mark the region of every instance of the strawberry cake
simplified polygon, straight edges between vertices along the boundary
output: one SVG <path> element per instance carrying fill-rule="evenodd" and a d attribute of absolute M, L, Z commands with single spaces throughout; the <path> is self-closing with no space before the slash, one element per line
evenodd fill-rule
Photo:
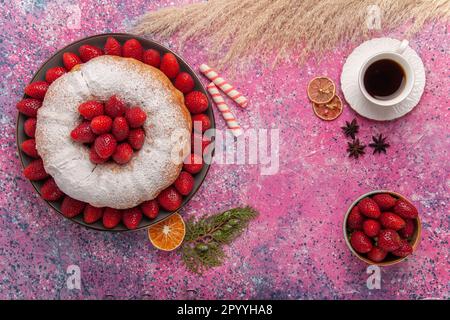
<path fill-rule="evenodd" d="M 45 172 L 49 174 L 62 192 L 68 196 L 98 208 L 127 209 L 135 207 L 146 201 L 154 199 L 164 190 L 173 184 L 181 172 L 184 158 L 189 152 L 191 141 L 192 120 L 189 112 L 185 105 L 183 94 L 177 90 L 168 77 L 162 71 L 136 59 L 110 55 L 101 55 L 74 67 L 70 71 L 59 76 L 49 85 L 41 106 L 38 110 L 35 126 L 35 147 L 42 160 Z M 91 150 L 88 145 L 76 141 L 83 129 L 83 121 L 80 112 L 85 116 L 94 109 L 90 104 L 83 109 L 80 105 L 89 101 L 99 101 L 104 104 L 112 97 L 117 97 L 129 108 L 135 106 L 137 114 L 141 116 L 142 121 L 138 123 L 143 131 L 142 142 L 132 154 L 128 153 L 129 146 L 124 146 L 123 153 L 127 156 L 113 155 L 114 161 L 105 161 L 109 155 L 100 158 L 96 156 L 109 151 L 106 149 L 100 149 L 95 140 L 96 159 L 92 159 Z M 115 118 L 113 123 L 107 116 L 101 115 L 91 121 L 92 130 L 108 143 L 109 132 L 116 122 L 119 129 L 121 119 Z M 116 150 L 121 150 L 119 143 Z"/>

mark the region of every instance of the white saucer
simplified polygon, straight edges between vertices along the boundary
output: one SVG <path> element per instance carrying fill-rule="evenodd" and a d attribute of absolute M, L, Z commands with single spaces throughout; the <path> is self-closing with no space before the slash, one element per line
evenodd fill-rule
<path fill-rule="evenodd" d="M 410 63 L 415 75 L 415 81 L 414 86 L 409 96 L 400 103 L 390 107 L 384 107 L 378 106 L 367 100 L 360 91 L 358 83 L 358 73 L 363 63 L 371 56 L 377 53 L 387 51 L 392 51 L 400 45 L 401 41 L 390 38 L 376 38 L 365 42 L 356 48 L 348 57 L 342 71 L 341 78 L 341 87 L 346 100 L 353 110 L 362 116 L 374 120 L 383 121 L 396 119 L 403 116 L 412 110 L 418 103 L 423 93 L 425 85 L 425 71 L 423 63 L 421 59 L 415 51 L 410 47 L 406 49 L 403 55 L 406 60 Z"/>

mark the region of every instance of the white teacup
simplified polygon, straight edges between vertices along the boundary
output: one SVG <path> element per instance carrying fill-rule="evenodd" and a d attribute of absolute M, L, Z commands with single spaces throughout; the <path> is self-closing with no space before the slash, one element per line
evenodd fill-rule
<path fill-rule="evenodd" d="M 360 90 L 367 100 L 379 106 L 392 106 L 401 102 L 408 97 L 412 90 L 414 85 L 414 73 L 410 64 L 403 56 L 403 54 L 407 48 L 409 43 L 407 40 L 403 40 L 398 48 L 388 51 L 378 53 L 368 58 L 362 66 L 359 72 L 359 76 L 358 78 Z M 383 99 L 378 99 L 370 95 L 367 91 L 364 84 L 364 76 L 369 66 L 370 66 L 375 62 L 384 59 L 392 60 L 400 65 L 404 72 L 405 81 L 404 81 L 399 89 L 392 95 Z"/>

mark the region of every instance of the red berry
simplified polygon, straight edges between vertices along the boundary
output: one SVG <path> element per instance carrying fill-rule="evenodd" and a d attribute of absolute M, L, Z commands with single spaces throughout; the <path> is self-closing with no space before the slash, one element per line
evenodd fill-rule
<path fill-rule="evenodd" d="M 121 116 L 125 113 L 126 107 L 126 106 L 125 102 L 115 95 L 114 95 L 109 98 L 105 105 L 105 114 L 113 118 L 120 116 Z"/>
<path fill-rule="evenodd" d="M 128 137 L 128 141 L 132 148 L 136 150 L 137 150 L 141 149 L 145 141 L 145 131 L 141 128 L 136 128 L 138 129 L 134 129 L 130 130 Z"/>
<path fill-rule="evenodd" d="M 38 109 L 41 107 L 42 103 L 41 101 L 34 99 L 28 98 L 26 98 L 18 102 L 16 106 L 19 112 L 30 117 L 36 117 Z"/>
<path fill-rule="evenodd" d="M 94 146 L 95 150 L 99 157 L 106 159 L 110 157 L 114 153 L 116 149 L 117 143 L 114 137 L 110 134 L 106 133 L 99 136 L 95 139 Z"/>
<path fill-rule="evenodd" d="M 399 248 L 401 244 L 401 239 L 397 232 L 394 230 L 388 229 L 384 229 L 379 232 L 378 239 L 378 246 L 382 249 L 386 251 L 391 252 Z"/>
<path fill-rule="evenodd" d="M 372 250 L 373 245 L 370 239 L 367 235 L 360 231 L 354 231 L 351 236 L 351 237 L 350 241 L 353 248 L 353 249 L 359 253 L 367 253 Z"/>
<path fill-rule="evenodd" d="M 83 219 L 85 223 L 90 224 L 94 223 L 101 219 L 103 215 L 103 208 L 98 208 L 93 206 L 89 204 L 87 204 L 84 210 L 83 215 Z"/>
<path fill-rule="evenodd" d="M 83 202 L 72 198 L 66 195 L 61 205 L 61 211 L 64 216 L 70 218 L 72 218 L 76 216 L 82 212 L 86 204 Z"/>
<path fill-rule="evenodd" d="M 46 172 L 43 163 L 42 159 L 36 159 L 38 160 L 33 160 L 23 171 L 24 176 L 28 179 L 32 181 L 42 180 L 48 177 L 49 176 Z"/>
<path fill-rule="evenodd" d="M 358 208 L 358 206 L 354 206 L 350 212 L 347 219 L 347 224 L 350 230 L 361 230 L 363 225 L 364 218 L 361 214 Z"/>
<path fill-rule="evenodd" d="M 156 50 L 152 49 L 147 49 L 149 50 L 144 51 L 143 56 L 143 62 L 154 67 L 159 68 L 161 61 L 161 57 L 160 53 Z"/>
<path fill-rule="evenodd" d="M 24 153 L 33 158 L 39 158 L 39 155 L 36 148 L 36 143 L 35 139 L 30 139 L 23 141 L 23 143 L 21 145 L 21 149 Z"/>
<path fill-rule="evenodd" d="M 192 152 L 197 154 L 202 155 L 206 147 L 211 143 L 211 139 L 208 137 L 199 133 L 194 132 L 191 136 L 191 148 Z"/>
<path fill-rule="evenodd" d="M 131 128 L 137 128 L 143 125 L 144 124 L 147 117 L 147 114 L 139 107 L 133 107 L 126 110 L 125 117 L 128 123 Z"/>
<path fill-rule="evenodd" d="M 131 159 L 133 154 L 133 150 L 131 146 L 127 143 L 122 143 L 117 146 L 117 147 L 112 157 L 115 162 L 119 164 L 123 164 L 128 163 Z"/>
<path fill-rule="evenodd" d="M 418 214 L 418 213 L 417 209 L 408 202 L 404 200 L 400 199 L 400 201 L 399 199 L 394 207 L 394 212 L 398 215 L 403 218 L 410 219 L 417 218 Z"/>
<path fill-rule="evenodd" d="M 122 217 L 122 221 L 125 226 L 130 230 L 135 229 L 138 227 L 141 221 L 143 216 L 141 210 L 137 207 L 133 208 L 124 210 Z"/>
<path fill-rule="evenodd" d="M 122 216 L 122 212 L 116 209 L 107 207 L 104 211 L 103 216 L 103 224 L 105 228 L 111 229 L 115 227 L 120 223 Z"/>
<path fill-rule="evenodd" d="M 94 133 L 98 135 L 110 132 L 112 128 L 113 121 L 112 120 L 109 116 L 104 115 L 100 115 L 93 118 L 90 124 L 91 128 Z"/>
<path fill-rule="evenodd" d="M 186 72 L 180 72 L 175 79 L 174 83 L 175 87 L 183 93 L 185 94 L 190 92 L 194 89 L 195 85 L 195 83 L 191 75 Z"/>
<path fill-rule="evenodd" d="M 399 231 L 400 236 L 404 238 L 410 238 L 413 236 L 415 229 L 415 223 L 413 219 L 406 219 L 406 222 L 405 227 L 400 230 Z"/>
<path fill-rule="evenodd" d="M 372 199 L 376 202 L 382 212 L 388 210 L 394 206 L 397 200 L 389 194 L 384 193 L 382 194 L 377 194 L 372 197 Z"/>
<path fill-rule="evenodd" d="M 160 69 L 169 79 L 173 79 L 178 75 L 180 68 L 179 64 L 176 57 L 171 53 L 165 53 L 161 60 Z"/>
<path fill-rule="evenodd" d="M 28 118 L 24 123 L 24 131 L 26 135 L 32 138 L 36 137 L 35 136 L 36 126 L 36 122 L 37 122 L 36 118 Z"/>
<path fill-rule="evenodd" d="M 191 155 L 186 158 L 183 167 L 184 170 L 192 174 L 195 174 L 201 171 L 203 167 L 203 161 L 202 157 L 196 154 L 192 153 Z"/>
<path fill-rule="evenodd" d="M 153 219 L 157 217 L 159 213 L 159 206 L 157 201 L 155 200 L 148 200 L 150 201 L 146 201 L 140 204 L 140 208 L 144 215 L 148 217 L 149 219 Z"/>
<path fill-rule="evenodd" d="M 187 195 L 193 190 L 195 181 L 194 180 L 193 176 L 189 173 L 184 171 L 182 171 L 176 180 L 175 179 L 174 185 L 177 190 L 180 194 L 185 196 Z"/>
<path fill-rule="evenodd" d="M 94 133 L 91 128 L 90 124 L 88 121 L 84 121 L 74 129 L 71 132 L 71 137 L 74 141 L 82 143 L 93 143 L 96 138 L 95 134 Z"/>
<path fill-rule="evenodd" d="M 367 254 L 368 258 L 374 262 L 379 262 L 383 261 L 386 257 L 387 256 L 387 252 L 380 248 L 376 246 L 374 246 L 371 251 Z"/>
<path fill-rule="evenodd" d="M 79 113 L 86 119 L 90 120 L 97 116 L 103 115 L 104 113 L 104 107 L 103 103 L 93 100 L 82 103 L 82 104 L 79 105 L 78 110 Z"/>
<path fill-rule="evenodd" d="M 358 207 L 361 213 L 367 217 L 377 219 L 380 215 L 381 214 L 380 209 L 376 203 L 375 201 L 368 197 L 363 199 L 358 203 Z"/>
<path fill-rule="evenodd" d="M 392 229 L 397 231 L 405 227 L 406 223 L 401 217 L 393 213 L 389 212 L 383 212 L 380 217 L 379 219 L 384 228 L 388 229 Z"/>
<path fill-rule="evenodd" d="M 112 129 L 112 133 L 116 139 L 118 141 L 122 141 L 126 139 L 128 137 L 130 129 L 126 120 L 124 117 L 117 117 L 113 120 Z"/>
<path fill-rule="evenodd" d="M 122 49 L 120 44 L 116 39 L 112 37 L 108 37 L 104 47 L 104 50 L 105 54 L 110 55 L 122 56 Z"/>
<path fill-rule="evenodd" d="M 64 194 L 59 188 L 53 178 L 48 178 L 44 183 L 41 189 L 41 194 L 42 198 L 48 201 L 56 201 L 60 199 Z"/>
<path fill-rule="evenodd" d="M 199 132 L 204 132 L 209 129 L 211 128 L 211 123 L 209 118 L 206 114 L 202 113 L 203 114 L 197 114 L 193 116 L 192 117 L 193 127 L 194 131 Z"/>
<path fill-rule="evenodd" d="M 369 219 L 368 219 L 363 222 L 363 230 L 366 235 L 370 237 L 375 237 L 379 232 L 381 228 L 381 226 L 379 222 L 375 220 Z"/>
<path fill-rule="evenodd" d="M 207 110 L 208 106 L 208 99 L 205 94 L 199 91 L 193 91 L 191 92 L 185 96 L 185 104 L 188 109 L 192 114 L 196 114 L 201 113 Z"/>
<path fill-rule="evenodd" d="M 95 164 L 101 164 L 107 161 L 109 159 L 107 158 L 104 159 L 99 156 L 95 150 L 95 147 L 91 147 L 90 149 L 89 158 L 90 156 L 90 161 Z"/>
<path fill-rule="evenodd" d="M 66 69 L 70 71 L 74 66 L 82 63 L 81 59 L 75 53 L 69 52 L 65 52 L 63 55 L 63 63 Z"/>
<path fill-rule="evenodd" d="M 137 60 L 142 61 L 143 54 L 143 50 L 142 46 L 138 40 L 134 39 L 129 39 L 124 43 L 122 51 L 123 55 L 123 57 L 127 57 L 136 59 Z"/>
<path fill-rule="evenodd" d="M 80 46 L 79 51 L 80 56 L 82 61 L 85 62 L 102 55 L 104 54 L 102 49 L 98 48 L 98 47 L 86 44 L 87 45 L 84 45 Z"/>
<path fill-rule="evenodd" d="M 392 251 L 392 254 L 399 257 L 405 257 L 409 255 L 413 252 L 413 248 L 412 247 L 407 240 L 401 238 L 400 245 L 396 250 Z"/>
<path fill-rule="evenodd" d="M 159 205 L 164 209 L 168 211 L 174 211 L 178 209 L 181 205 L 182 201 L 182 196 L 176 191 L 174 187 L 169 187 L 161 192 L 157 197 Z"/>
<path fill-rule="evenodd" d="M 59 67 L 54 67 L 47 70 L 45 77 L 46 81 L 50 84 L 54 82 L 55 80 L 61 76 L 66 73 L 66 69 L 62 67 L 58 66 Z"/>
<path fill-rule="evenodd" d="M 49 85 L 47 82 L 43 81 L 36 81 L 26 86 L 24 90 L 26 95 L 39 100 L 43 100 L 48 89 Z"/>

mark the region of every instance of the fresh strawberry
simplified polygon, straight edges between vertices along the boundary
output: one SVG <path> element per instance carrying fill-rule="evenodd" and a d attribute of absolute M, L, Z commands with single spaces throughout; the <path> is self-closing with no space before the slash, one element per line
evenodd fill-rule
<path fill-rule="evenodd" d="M 88 120 L 92 120 L 94 117 L 99 116 L 104 114 L 104 107 L 103 103 L 94 100 L 90 100 L 79 105 L 78 110 L 78 111 L 84 118 Z"/>
<path fill-rule="evenodd" d="M 363 199 L 358 203 L 358 207 L 361 213 L 367 217 L 377 219 L 380 215 L 381 214 L 380 209 L 376 203 L 375 201 L 368 197 Z"/>
<path fill-rule="evenodd" d="M 112 157 L 115 162 L 119 164 L 123 164 L 128 163 L 131 159 L 133 154 L 133 150 L 131 146 L 127 143 L 126 142 L 118 145 Z"/>
<path fill-rule="evenodd" d="M 122 141 L 126 139 L 128 137 L 130 129 L 126 120 L 124 117 L 117 117 L 113 120 L 112 129 L 112 133 L 116 139 L 118 141 Z"/>
<path fill-rule="evenodd" d="M 99 157 L 106 159 L 113 155 L 116 149 L 117 145 L 117 143 L 114 137 L 110 134 L 106 133 L 99 136 L 95 139 L 94 146 L 95 150 Z"/>
<path fill-rule="evenodd" d="M 171 53 L 165 53 L 161 60 L 160 69 L 169 79 L 174 79 L 178 75 L 180 68 L 179 64 L 176 57 Z"/>
<path fill-rule="evenodd" d="M 138 129 L 134 129 L 130 130 L 128 137 L 128 141 L 132 148 L 136 150 L 137 150 L 141 149 L 145 141 L 145 131 L 141 128 L 136 128 Z"/>
<path fill-rule="evenodd" d="M 412 247 L 407 240 L 403 239 L 401 239 L 401 242 L 399 248 L 395 249 L 397 250 L 392 251 L 392 254 L 399 257 L 405 257 L 409 255 L 413 252 L 413 248 Z"/>
<path fill-rule="evenodd" d="M 36 81 L 26 86 L 24 90 L 26 95 L 30 96 L 32 98 L 40 100 L 43 100 L 47 91 L 49 87 L 48 83 L 44 81 Z"/>
<path fill-rule="evenodd" d="M 403 219 L 399 216 L 393 213 L 389 212 L 383 212 L 380 217 L 379 219 L 384 228 L 388 229 L 392 229 L 397 231 L 405 227 L 406 223 L 404 219 Z"/>
<path fill-rule="evenodd" d="M 400 236 L 404 238 L 410 238 L 413 236 L 415 229 L 415 223 L 413 219 L 406 219 L 406 222 L 405 227 L 400 230 L 399 231 Z"/>
<path fill-rule="evenodd" d="M 38 100 L 29 98 L 26 98 L 18 102 L 16 106 L 19 112 L 30 117 L 36 117 L 38 109 L 42 106 L 42 102 Z"/>
<path fill-rule="evenodd" d="M 186 158 L 183 165 L 183 169 L 188 172 L 192 174 L 195 174 L 201 171 L 203 167 L 203 161 L 202 157 L 196 154 L 192 153 L 191 155 Z"/>
<path fill-rule="evenodd" d="M 161 61 L 161 57 L 160 53 L 156 50 L 152 49 L 147 49 L 149 50 L 144 51 L 143 56 L 143 62 L 154 67 L 159 68 Z"/>
<path fill-rule="evenodd" d="M 83 219 L 85 223 L 90 224 L 94 223 L 101 219 L 103 215 L 103 208 L 98 208 L 93 206 L 89 204 L 87 204 L 84 210 L 83 215 Z"/>
<path fill-rule="evenodd" d="M 90 124 L 88 121 L 84 121 L 74 129 L 71 132 L 71 137 L 74 141 L 82 143 L 93 143 L 96 138 L 95 134 L 94 133 L 91 128 Z"/>
<path fill-rule="evenodd" d="M 126 109 L 126 105 L 124 101 L 117 96 L 113 94 L 106 103 L 105 106 L 105 114 L 113 118 L 124 115 Z"/>
<path fill-rule="evenodd" d="M 73 67 L 77 65 L 82 63 L 82 62 L 79 56 L 74 53 L 70 52 L 65 52 L 63 55 L 63 63 L 65 68 L 70 71 Z"/>
<path fill-rule="evenodd" d="M 125 226 L 130 230 L 135 229 L 138 227 L 141 221 L 143 216 L 141 210 L 137 207 L 134 208 L 125 210 L 124 211 L 122 217 L 122 221 Z"/>
<path fill-rule="evenodd" d="M 60 199 L 64 194 L 59 188 L 53 178 L 48 178 L 44 183 L 41 189 L 41 194 L 42 198 L 48 201 L 56 201 Z"/>
<path fill-rule="evenodd" d="M 92 146 L 89 153 L 90 161 L 95 164 L 101 164 L 107 161 L 108 159 L 109 158 L 104 158 L 106 159 L 100 157 L 95 150 L 95 148 L 96 147 Z"/>
<path fill-rule="evenodd" d="M 375 237 L 379 232 L 381 228 L 381 226 L 379 222 L 375 220 L 371 219 L 368 219 L 363 222 L 363 230 L 366 235 L 370 237 Z"/>
<path fill-rule="evenodd" d="M 27 136 L 33 138 L 35 137 L 36 125 L 37 119 L 35 118 L 28 118 L 24 123 L 24 131 Z"/>
<path fill-rule="evenodd" d="M 33 160 L 23 171 L 24 176 L 28 179 L 32 181 L 42 180 L 47 178 L 49 176 L 45 171 L 42 159 L 36 159 L 38 160 Z"/>
<path fill-rule="evenodd" d="M 388 229 L 384 229 L 379 232 L 378 239 L 378 246 L 382 249 L 386 251 L 391 252 L 399 248 L 401 244 L 401 239 L 397 232 L 394 230 Z"/>
<path fill-rule="evenodd" d="M 379 207 L 381 211 L 385 211 L 391 209 L 395 204 L 397 200 L 392 196 L 391 195 L 386 193 L 381 193 L 383 194 L 377 194 L 372 197 L 372 199 L 376 202 Z"/>
<path fill-rule="evenodd" d="M 408 202 L 405 201 L 401 199 L 400 200 L 399 199 L 394 207 L 394 212 L 398 215 L 403 218 L 410 219 L 417 218 L 418 214 L 418 213 L 417 209 Z"/>
<path fill-rule="evenodd" d="M 104 54 L 102 49 L 98 48 L 98 47 L 86 44 L 87 45 L 84 45 L 80 46 L 79 51 L 78 49 L 82 61 L 85 62 L 102 55 Z"/>
<path fill-rule="evenodd" d="M 92 130 L 95 134 L 99 135 L 110 132 L 112 128 L 113 121 L 109 116 L 103 115 L 99 115 L 101 116 L 97 116 L 92 119 L 90 125 Z"/>
<path fill-rule="evenodd" d="M 122 48 L 120 43 L 113 37 L 108 37 L 104 47 L 104 50 L 105 54 L 110 55 L 121 56 L 122 54 Z"/>
<path fill-rule="evenodd" d="M 122 216 L 122 212 L 116 209 L 107 207 L 104 211 L 103 214 L 103 224 L 105 228 L 111 229 L 115 227 L 120 223 Z"/>
<path fill-rule="evenodd" d="M 206 114 L 202 113 L 203 114 L 197 114 L 193 116 L 192 117 L 193 127 L 194 131 L 199 132 L 204 132 L 209 129 L 211 128 L 211 122 L 209 118 Z"/>
<path fill-rule="evenodd" d="M 193 177 L 190 173 L 183 171 L 182 171 L 176 180 L 175 179 L 174 185 L 176 189 L 180 194 L 185 196 L 187 195 L 193 190 L 194 186 L 194 182 L 195 182 Z"/>
<path fill-rule="evenodd" d="M 354 231 L 351 235 L 350 242 L 353 248 L 353 249 L 359 253 L 367 253 L 372 250 L 373 245 L 370 239 L 367 235 L 360 231 Z"/>
<path fill-rule="evenodd" d="M 150 201 L 146 201 L 140 204 L 140 208 L 144 215 L 148 217 L 149 219 L 153 219 L 157 217 L 159 213 L 159 206 L 157 201 L 155 200 L 148 200 Z"/>
<path fill-rule="evenodd" d="M 161 192 L 157 197 L 159 205 L 164 209 L 168 211 L 174 211 L 178 209 L 181 205 L 182 201 L 182 196 L 177 192 L 175 188 L 171 186 Z"/>
<path fill-rule="evenodd" d="M 54 82 L 55 80 L 61 76 L 66 73 L 66 69 L 63 67 L 57 66 L 59 67 L 54 67 L 47 70 L 45 77 L 46 81 L 50 84 Z"/>
<path fill-rule="evenodd" d="M 195 85 L 195 83 L 193 79 L 189 73 L 185 72 L 180 72 L 177 76 L 174 81 L 174 83 L 175 87 L 183 93 L 186 94 L 190 92 L 194 89 Z"/>
<path fill-rule="evenodd" d="M 387 252 L 380 248 L 376 246 L 374 246 L 371 251 L 367 254 L 368 258 L 374 262 L 379 262 L 383 261 L 386 257 L 387 256 Z"/>
<path fill-rule="evenodd" d="M 185 104 L 188 109 L 192 114 L 196 114 L 201 113 L 207 110 L 208 106 L 208 99 L 205 94 L 199 91 L 192 91 L 185 96 Z"/>
<path fill-rule="evenodd" d="M 143 48 L 139 41 L 135 39 L 128 39 L 124 44 L 122 49 L 123 57 L 127 57 L 136 59 L 137 60 L 142 61 L 143 57 Z"/>
<path fill-rule="evenodd" d="M 362 216 L 358 208 L 358 206 L 354 206 L 350 212 L 347 219 L 347 224 L 350 230 L 362 230 L 364 220 L 364 216 Z"/>
<path fill-rule="evenodd" d="M 199 133 L 194 132 L 191 136 L 191 148 L 192 152 L 201 155 L 204 151 L 207 146 L 211 143 L 211 139 L 208 137 Z"/>
<path fill-rule="evenodd" d="M 66 195 L 63 200 L 62 204 L 61 205 L 61 211 L 64 216 L 70 218 L 72 218 L 80 214 L 83 210 L 86 204 L 86 203 L 83 202 L 72 198 Z"/>
<path fill-rule="evenodd" d="M 147 114 L 139 107 L 133 107 L 126 110 L 125 117 L 128 123 L 131 128 L 136 128 L 140 127 L 145 123 L 147 116 Z"/>
<path fill-rule="evenodd" d="M 29 139 L 24 141 L 23 142 L 21 145 L 21 149 L 24 153 L 33 158 L 39 158 L 39 155 L 36 148 L 36 142 L 34 138 L 33 139 Z"/>

